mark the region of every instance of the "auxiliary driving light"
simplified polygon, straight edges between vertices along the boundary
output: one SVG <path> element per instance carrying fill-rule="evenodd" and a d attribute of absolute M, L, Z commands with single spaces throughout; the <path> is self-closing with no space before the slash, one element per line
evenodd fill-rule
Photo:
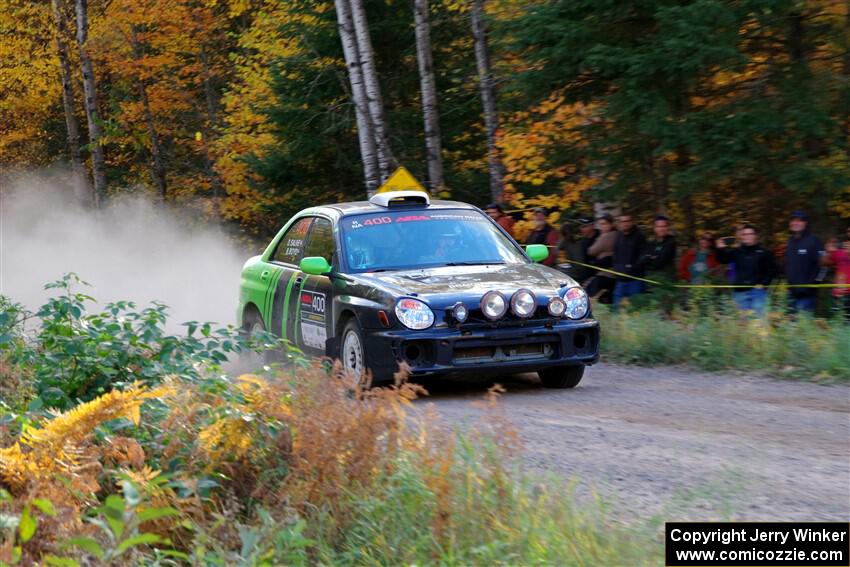
<path fill-rule="evenodd" d="M 567 309 L 567 306 L 563 299 L 559 297 L 554 297 L 549 300 L 548 305 L 548 310 L 549 314 L 555 317 L 562 317 Z"/>
<path fill-rule="evenodd" d="M 493 290 L 485 293 L 481 300 L 480 305 L 483 314 L 490 320 L 497 320 L 504 316 L 508 308 L 508 303 L 504 295 L 498 291 Z"/>
<path fill-rule="evenodd" d="M 469 314 L 469 310 L 463 303 L 459 302 L 452 307 L 452 314 L 456 321 L 463 323 L 467 321 Z"/>
<path fill-rule="evenodd" d="M 533 293 L 527 289 L 520 289 L 513 294 L 510 303 L 512 312 L 517 316 L 521 318 L 526 318 L 530 317 L 535 313 L 536 307 L 536 299 Z"/>

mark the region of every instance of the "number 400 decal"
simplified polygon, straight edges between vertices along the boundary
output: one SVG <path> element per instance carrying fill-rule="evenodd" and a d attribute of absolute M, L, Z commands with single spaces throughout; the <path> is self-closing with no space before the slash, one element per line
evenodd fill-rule
<path fill-rule="evenodd" d="M 325 310 L 325 295 L 320 293 L 306 291 L 301 294 L 302 311 L 304 310 L 304 306 L 307 306 L 307 311 L 318 314 L 324 314 Z"/>

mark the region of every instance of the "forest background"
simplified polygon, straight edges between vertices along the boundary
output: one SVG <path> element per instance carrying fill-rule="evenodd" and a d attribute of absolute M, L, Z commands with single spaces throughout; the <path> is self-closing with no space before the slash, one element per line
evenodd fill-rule
<path fill-rule="evenodd" d="M 197 218 L 264 240 L 293 213 L 308 205 L 365 198 L 369 181 L 353 68 L 378 78 L 364 103 L 381 107 L 364 124 L 378 129 L 377 148 L 389 165 L 405 165 L 435 193 L 483 206 L 495 199 L 512 209 L 546 206 L 554 223 L 592 212 L 593 203 L 606 202 L 629 208 L 644 221 L 660 211 L 671 215 L 680 233 L 690 237 L 701 229 L 728 231 L 735 221 L 749 220 L 774 237 L 783 233 L 788 210 L 808 209 L 820 234 L 838 232 L 850 216 L 850 2 L 830 0 L 644 0 L 625 2 L 614 0 L 286 0 L 0 0 L 0 188 L 33 169 L 60 171 L 59 181 L 97 206 L 127 192 L 141 193 L 197 212 Z M 362 60 L 345 52 L 346 31 L 340 8 L 368 21 Z"/>

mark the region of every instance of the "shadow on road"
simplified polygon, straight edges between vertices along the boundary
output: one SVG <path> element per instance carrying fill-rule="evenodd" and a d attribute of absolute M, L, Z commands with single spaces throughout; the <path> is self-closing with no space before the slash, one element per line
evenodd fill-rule
<path fill-rule="evenodd" d="M 498 383 L 506 389 L 503 395 L 508 396 L 512 394 L 543 389 L 535 373 L 525 374 L 510 375 L 482 378 L 458 377 L 420 378 L 412 381 L 423 386 L 430 394 L 424 400 L 463 398 L 477 399 L 485 396 L 489 388 Z"/>

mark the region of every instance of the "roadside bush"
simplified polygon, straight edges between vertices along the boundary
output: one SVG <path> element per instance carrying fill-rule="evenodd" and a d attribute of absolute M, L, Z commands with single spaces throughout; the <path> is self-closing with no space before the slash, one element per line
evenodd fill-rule
<path fill-rule="evenodd" d="M 88 401 L 111 390 L 136 381 L 152 385 L 169 373 L 196 380 L 204 372 L 215 371 L 231 354 L 259 348 L 261 343 L 274 341 L 270 335 L 257 340 L 242 337 L 234 327 L 214 329 L 211 323 L 187 322 L 185 336 L 166 333 L 167 307 L 159 302 L 138 311 L 133 302 L 121 301 L 107 304 L 102 311 L 89 311 L 95 304 L 94 298 L 74 289 L 87 285 L 72 273 L 44 287 L 58 292 L 34 314 L 5 298 L 0 299 L 4 310 L 0 317 L 0 372 L 10 373 L 13 367 L 30 378 L 37 407 L 66 409 L 81 401 Z"/>

